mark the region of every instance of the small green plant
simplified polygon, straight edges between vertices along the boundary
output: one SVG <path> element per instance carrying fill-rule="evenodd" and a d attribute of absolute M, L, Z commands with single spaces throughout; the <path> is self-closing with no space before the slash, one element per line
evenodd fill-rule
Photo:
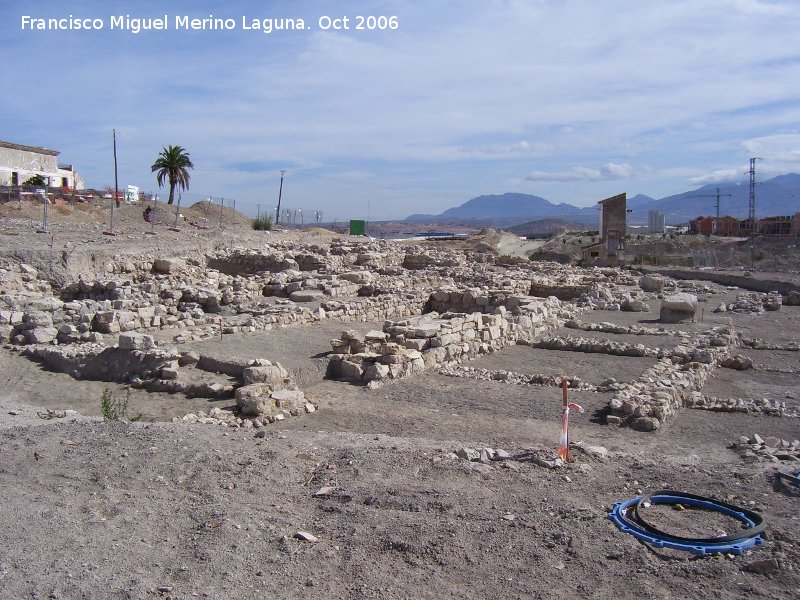
<path fill-rule="evenodd" d="M 44 176 L 40 175 L 41 174 L 37 174 L 32 176 L 22 184 L 28 186 L 41 186 L 46 185 L 47 181 Z"/>
<path fill-rule="evenodd" d="M 252 229 L 262 231 L 267 231 L 271 230 L 272 226 L 272 216 L 260 215 L 252 220 Z"/>
<path fill-rule="evenodd" d="M 142 417 L 142 413 L 131 417 L 127 412 L 130 399 L 130 389 L 128 386 L 124 399 L 119 399 L 114 397 L 107 387 L 105 388 L 101 397 L 101 414 L 105 420 L 127 420 L 131 422 L 139 421 Z"/>

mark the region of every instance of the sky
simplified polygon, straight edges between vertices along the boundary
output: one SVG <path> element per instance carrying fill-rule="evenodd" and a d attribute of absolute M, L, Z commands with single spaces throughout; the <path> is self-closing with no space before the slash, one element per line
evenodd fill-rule
<path fill-rule="evenodd" d="M 166 196 L 149 169 L 164 145 L 180 145 L 188 151 L 195 166 L 182 202 L 225 198 L 247 213 L 275 211 L 283 169 L 282 207 L 330 219 L 399 219 L 415 213 L 436 214 L 478 195 L 518 192 L 585 207 L 621 191 L 660 198 L 711 183 L 746 180 L 750 157 L 759 157 L 757 179 L 800 170 L 800 3 L 796 0 L 466 0 L 281 1 L 129 0 L 4 0 L 0 5 L 0 75 L 4 84 L 0 134 L 2 140 L 60 150 L 60 162 L 73 164 L 90 187 L 114 186 L 112 130 L 116 131 L 119 182 Z M 136 19 L 166 18 L 168 29 L 133 32 L 133 28 L 111 28 L 113 16 Z M 211 17 L 228 20 L 229 29 L 180 27 L 181 20 Z M 67 30 L 36 30 L 34 19 L 66 19 Z M 98 28 L 77 30 L 71 19 L 93 19 Z"/>

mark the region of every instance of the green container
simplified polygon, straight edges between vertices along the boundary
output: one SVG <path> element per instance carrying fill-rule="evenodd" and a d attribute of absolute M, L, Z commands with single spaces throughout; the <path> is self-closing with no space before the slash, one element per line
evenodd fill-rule
<path fill-rule="evenodd" d="M 349 220 L 349 231 L 350 235 L 364 235 L 365 231 L 366 224 L 365 220 Z"/>

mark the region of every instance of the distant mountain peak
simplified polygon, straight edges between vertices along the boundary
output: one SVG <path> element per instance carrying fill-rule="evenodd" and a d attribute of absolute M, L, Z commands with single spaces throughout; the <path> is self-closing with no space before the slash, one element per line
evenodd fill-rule
<path fill-rule="evenodd" d="M 478 196 L 436 215 L 410 215 L 405 221 L 420 223 L 447 223 L 486 226 L 506 227 L 544 219 L 563 219 L 573 222 L 597 224 L 596 206 L 582 208 L 566 203 L 555 204 L 542 197 L 523 193 L 506 192 L 501 194 Z M 714 213 L 716 188 L 720 188 L 720 213 L 740 218 L 747 216 L 749 201 L 749 186 L 734 182 L 715 184 L 708 184 L 697 189 L 659 199 L 642 194 L 637 194 L 627 199 L 627 206 L 631 211 L 628 223 L 647 223 L 649 210 L 659 210 L 665 213 L 669 224 L 684 223 L 698 216 Z M 793 214 L 800 211 L 800 174 L 790 173 L 759 182 L 757 189 L 757 215 L 761 217 Z"/>

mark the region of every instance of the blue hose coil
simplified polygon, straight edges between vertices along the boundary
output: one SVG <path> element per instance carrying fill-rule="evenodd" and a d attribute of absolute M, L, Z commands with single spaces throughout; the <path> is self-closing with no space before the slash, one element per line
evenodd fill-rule
<path fill-rule="evenodd" d="M 719 553 L 729 553 L 735 555 L 740 555 L 745 551 L 763 543 L 760 533 L 731 542 L 724 542 L 716 543 L 710 540 L 685 541 L 665 534 L 661 535 L 647 531 L 627 518 L 625 514 L 630 508 L 637 505 L 643 497 L 639 496 L 629 500 L 615 504 L 608 516 L 620 530 L 633 536 L 657 548 L 666 548 L 684 551 L 700 556 Z M 752 529 L 759 525 L 742 512 L 736 510 L 728 505 L 724 505 L 709 499 L 689 498 L 684 496 L 662 495 L 652 495 L 651 500 L 656 504 L 680 504 L 723 513 L 740 521 Z"/>

